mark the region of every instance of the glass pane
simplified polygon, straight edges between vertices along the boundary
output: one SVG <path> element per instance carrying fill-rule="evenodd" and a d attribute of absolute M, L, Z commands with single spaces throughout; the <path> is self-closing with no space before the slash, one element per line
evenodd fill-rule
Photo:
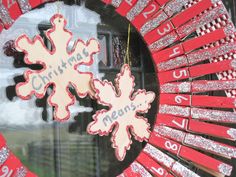
<path fill-rule="evenodd" d="M 100 45 L 100 53 L 98 54 L 99 64 L 100 67 L 109 66 L 110 66 L 110 60 L 109 55 L 108 40 L 109 40 L 107 35 L 101 35 L 101 33 L 98 37 L 98 38 Z"/>
<path fill-rule="evenodd" d="M 131 36 L 132 37 L 129 50 L 127 49 L 127 36 L 113 36 L 112 40 L 113 50 L 113 59 L 114 67 L 121 67 L 123 64 L 128 62 L 128 60 L 128 58 L 125 62 L 125 59 L 127 51 L 128 50 L 129 52 L 128 56 L 130 61 L 129 62 L 130 63 L 131 63 L 133 67 L 140 67 L 140 52 L 139 41 L 137 37 Z"/>

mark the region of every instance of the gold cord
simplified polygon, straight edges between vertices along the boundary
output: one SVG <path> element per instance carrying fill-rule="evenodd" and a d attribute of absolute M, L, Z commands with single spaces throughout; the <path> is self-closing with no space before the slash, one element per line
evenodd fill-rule
<path fill-rule="evenodd" d="M 132 65 L 130 58 L 130 42 L 131 30 L 131 26 L 129 23 L 128 30 L 128 35 L 127 44 L 126 53 L 124 61 L 124 63 L 127 63 L 128 65 Z"/>

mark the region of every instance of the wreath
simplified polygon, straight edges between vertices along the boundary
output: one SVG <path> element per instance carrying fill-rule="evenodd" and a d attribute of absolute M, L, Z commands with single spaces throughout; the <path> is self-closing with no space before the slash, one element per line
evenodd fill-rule
<path fill-rule="evenodd" d="M 132 135 L 138 141 L 146 141 L 147 143 L 135 161 L 128 166 L 119 176 L 141 176 L 145 177 L 152 176 L 172 176 L 199 177 L 197 173 L 188 168 L 182 163 L 175 159 L 182 159 L 186 162 L 214 176 L 228 176 L 232 174 L 233 167 L 224 160 L 236 158 L 236 148 L 220 141 L 223 140 L 236 141 L 236 129 L 232 127 L 236 122 L 236 115 L 235 111 L 236 103 L 235 97 L 236 93 L 236 45 L 235 38 L 236 30 L 221 0 L 103 0 L 104 3 L 115 7 L 116 12 L 128 20 L 139 32 L 151 53 L 160 85 L 159 106 L 154 127 L 151 132 L 148 119 L 141 115 L 148 112 L 155 97 L 155 93 L 144 90 L 134 90 L 135 79 L 128 64 L 123 66 L 114 81 L 115 85 L 111 81 L 94 79 L 92 73 L 79 71 L 78 65 L 93 65 L 93 56 L 101 50 L 96 39 L 91 39 L 86 42 L 78 39 L 71 50 L 67 50 L 72 34 L 66 27 L 66 18 L 57 12 L 51 19 L 51 28 L 46 32 L 46 36 L 52 44 L 54 50 L 48 50 L 45 46 L 42 38 L 38 35 L 32 39 L 24 34 L 18 37 L 15 42 L 15 49 L 25 54 L 24 61 L 28 64 L 39 64 L 43 68 L 39 71 L 27 70 L 24 75 L 26 81 L 18 84 L 16 88 L 18 96 L 24 99 L 29 99 L 33 95 L 41 99 L 45 94 L 48 87 L 53 84 L 53 91 L 48 99 L 49 105 L 54 107 L 54 116 L 57 121 L 66 121 L 70 116 L 69 106 L 75 103 L 75 98 L 70 92 L 69 87 L 74 87 L 79 97 L 83 98 L 88 95 L 92 98 L 97 99 L 98 103 L 108 108 L 99 110 L 93 116 L 93 120 L 86 129 L 89 134 L 107 135 L 112 132 L 112 146 L 115 150 L 117 160 L 123 160 L 132 143 Z M 5 140 L 1 136 L 0 147 L 0 172 L 2 176 L 34 176 L 12 153 L 7 147 Z M 5 0 L 0 6 L 0 16 L 2 28 L 8 29 L 21 14 L 27 12 L 45 2 L 38 0 L 19 0 L 8 9 Z M 214 91 L 225 91 L 226 96 L 209 96 L 208 93 Z M 217 80 L 202 80 L 201 76 L 216 74 Z"/>

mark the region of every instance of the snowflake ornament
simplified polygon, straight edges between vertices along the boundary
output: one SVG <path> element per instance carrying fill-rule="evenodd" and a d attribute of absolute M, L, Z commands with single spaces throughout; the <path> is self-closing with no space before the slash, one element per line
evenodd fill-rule
<path fill-rule="evenodd" d="M 92 90 L 90 82 L 93 76 L 92 73 L 86 72 L 81 72 L 77 70 L 79 65 L 91 65 L 93 62 L 93 55 L 99 52 L 99 43 L 94 39 L 90 39 L 86 44 L 81 40 L 77 40 L 74 44 L 72 50 L 68 51 L 68 45 L 72 38 L 72 33 L 66 29 L 66 20 L 61 14 L 56 14 L 51 19 L 52 28 L 45 33 L 52 45 L 52 50 L 50 50 L 45 46 L 42 38 L 38 34 L 32 41 L 27 35 L 23 34 L 16 40 L 15 45 L 17 50 L 25 53 L 24 61 L 28 64 L 39 64 L 43 66 L 43 69 L 39 70 L 27 70 L 24 75 L 26 81 L 17 85 L 16 88 L 17 95 L 23 99 L 29 99 L 34 93 L 36 97 L 41 98 L 45 95 L 47 88 L 51 85 L 53 85 L 53 91 L 48 100 L 49 104 L 50 105 L 55 107 L 54 116 L 56 120 L 61 121 L 70 118 L 70 113 L 68 107 L 75 103 L 75 97 L 70 93 L 69 88 L 71 86 L 75 89 L 78 95 L 82 98 L 88 95 L 92 97 L 94 95 L 94 91 Z"/>
<path fill-rule="evenodd" d="M 129 150 L 131 143 L 132 145 L 131 134 L 132 134 L 136 140 L 142 142 L 143 140 L 147 141 L 150 135 L 150 125 L 147 119 L 141 116 L 138 116 L 137 113 L 147 113 L 151 106 L 150 104 L 152 103 L 155 97 L 155 93 L 151 92 L 146 92 L 146 90 L 139 90 L 136 92 L 134 92 L 134 78 L 131 74 L 130 66 L 124 65 L 121 70 L 121 74 L 120 72 L 115 79 L 116 89 L 111 82 L 106 81 L 100 81 L 95 79 L 92 84 L 96 93 L 95 96 L 98 100 L 98 103 L 109 107 L 109 110 L 105 110 L 105 109 L 97 111 L 93 117 L 94 121 L 89 124 L 87 130 L 89 134 L 99 134 L 100 136 L 107 135 L 113 131 L 112 137 L 111 139 L 113 148 L 115 148 L 116 154 L 117 159 L 121 161 L 123 160 L 126 154 L 126 150 Z"/>

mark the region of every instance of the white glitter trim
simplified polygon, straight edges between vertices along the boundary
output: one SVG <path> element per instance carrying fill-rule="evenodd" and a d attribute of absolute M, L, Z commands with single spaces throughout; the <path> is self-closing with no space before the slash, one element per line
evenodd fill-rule
<path fill-rule="evenodd" d="M 175 160 L 170 157 L 169 156 L 165 154 L 161 151 L 153 146 L 149 144 L 147 144 L 143 150 L 146 154 L 150 155 L 151 157 L 161 164 L 162 164 L 166 167 L 171 168 L 175 161 Z"/>
<path fill-rule="evenodd" d="M 132 171 L 139 174 L 143 177 L 152 177 L 152 176 L 142 165 L 137 162 L 133 162 L 131 165 L 131 167 Z"/>
<path fill-rule="evenodd" d="M 13 24 L 14 20 L 11 18 L 9 13 L 7 9 L 4 5 L 0 3 L 0 18 L 4 24 L 5 25 L 9 25 L 9 26 Z"/>
<path fill-rule="evenodd" d="M 149 3 L 150 2 L 152 1 L 150 0 L 138 0 L 138 1 L 134 6 L 127 14 L 126 16 L 129 21 L 133 21 L 136 16 L 141 13 L 144 9 Z"/>
<path fill-rule="evenodd" d="M 223 163 L 219 165 L 218 168 L 221 173 L 226 175 L 229 176 L 231 175 L 232 170 L 232 166 L 231 166 Z"/>
<path fill-rule="evenodd" d="M 173 165 L 172 170 L 172 171 L 176 172 L 176 173 L 180 175 L 178 176 L 185 177 L 200 177 L 200 176 L 192 171 L 185 167 L 181 164 L 178 162 L 177 162 Z"/>
<path fill-rule="evenodd" d="M 175 106 L 163 104 L 159 106 L 159 113 L 162 114 L 168 114 L 178 116 L 189 117 L 190 115 L 190 107 L 185 107 Z"/>
<path fill-rule="evenodd" d="M 123 0 L 112 0 L 111 4 L 115 7 L 118 8 L 120 5 L 122 1 Z"/>
<path fill-rule="evenodd" d="M 30 5 L 28 0 L 17 0 L 17 2 L 18 2 L 21 9 L 23 13 L 25 13 L 31 10 L 32 9 L 31 5 Z"/>
<path fill-rule="evenodd" d="M 236 140 L 236 129 L 230 128 L 227 132 L 227 134 L 231 136 L 232 139 Z"/>

